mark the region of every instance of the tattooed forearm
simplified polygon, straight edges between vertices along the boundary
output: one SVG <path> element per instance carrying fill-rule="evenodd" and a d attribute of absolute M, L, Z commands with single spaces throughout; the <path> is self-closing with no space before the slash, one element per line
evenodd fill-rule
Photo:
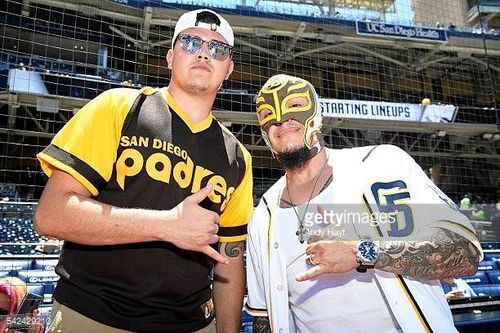
<path fill-rule="evenodd" d="M 271 332 L 269 319 L 268 317 L 256 316 L 253 320 L 253 333 L 269 333 Z"/>
<path fill-rule="evenodd" d="M 411 277 L 431 279 L 436 279 L 469 275 L 473 275 L 477 270 L 479 258 L 479 252 L 475 246 L 469 241 L 463 237 L 451 231 L 439 228 L 434 228 L 432 233 L 426 241 L 405 241 L 381 242 L 380 247 L 380 256 L 375 268 Z"/>
<path fill-rule="evenodd" d="M 240 242 L 236 242 L 222 243 L 221 253 L 224 253 L 226 256 L 231 257 L 237 257 L 241 255 L 243 255 L 243 253 L 245 249 L 245 242 L 243 241 L 238 241 Z"/>

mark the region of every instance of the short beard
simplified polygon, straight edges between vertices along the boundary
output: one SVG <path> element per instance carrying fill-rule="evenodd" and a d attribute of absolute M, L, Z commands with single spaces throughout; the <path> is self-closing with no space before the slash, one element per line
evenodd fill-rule
<path fill-rule="evenodd" d="M 292 170 L 299 169 L 305 166 L 305 164 L 312 158 L 310 149 L 303 145 L 302 147 L 283 152 L 275 155 L 279 163 L 286 169 Z"/>
<path fill-rule="evenodd" d="M 192 95 L 200 95 L 205 96 L 208 91 L 208 85 L 201 84 L 201 85 L 194 83 L 187 83 L 189 84 L 185 87 L 187 92 Z"/>

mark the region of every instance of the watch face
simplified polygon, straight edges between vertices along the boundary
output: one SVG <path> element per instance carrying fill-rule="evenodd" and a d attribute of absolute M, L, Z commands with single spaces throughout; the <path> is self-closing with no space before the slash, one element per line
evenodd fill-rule
<path fill-rule="evenodd" d="M 364 241 L 359 244 L 358 249 L 359 252 L 362 258 L 367 262 L 373 262 L 377 260 L 378 258 L 378 250 L 376 246 L 373 242 L 369 241 Z"/>

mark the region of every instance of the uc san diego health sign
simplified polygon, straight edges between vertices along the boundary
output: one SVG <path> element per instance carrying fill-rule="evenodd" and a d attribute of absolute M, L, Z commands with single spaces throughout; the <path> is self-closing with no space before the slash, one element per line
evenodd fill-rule
<path fill-rule="evenodd" d="M 380 22 L 356 21 L 356 28 L 357 34 L 362 35 L 378 36 L 402 39 L 407 39 L 423 41 L 437 42 L 444 43 L 448 41 L 447 31 L 444 29 L 424 27 L 419 27 L 400 25 L 391 24 Z"/>
<path fill-rule="evenodd" d="M 404 103 L 380 102 L 352 100 L 331 99 L 319 98 L 320 106 L 323 117 L 351 118 L 358 119 L 390 120 L 401 121 L 427 122 L 440 123 L 448 123 L 453 122 L 458 108 L 453 105 L 438 105 L 432 104 L 428 105 Z"/>

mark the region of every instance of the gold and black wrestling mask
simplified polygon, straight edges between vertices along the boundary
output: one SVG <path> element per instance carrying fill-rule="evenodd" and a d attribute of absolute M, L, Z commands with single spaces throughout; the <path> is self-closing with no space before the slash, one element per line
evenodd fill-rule
<path fill-rule="evenodd" d="M 279 124 L 291 119 L 299 122 L 303 124 L 305 129 L 303 139 L 307 148 L 313 149 L 313 135 L 320 132 L 322 124 L 322 118 L 319 105 L 318 96 L 312 84 L 305 80 L 300 78 L 282 74 L 278 74 L 273 76 L 266 82 L 257 95 L 256 100 L 256 109 L 263 137 L 266 143 L 270 148 L 273 151 L 268 138 L 268 133 L 269 129 L 272 125 Z M 294 105 L 287 105 L 290 100 L 298 97 L 306 98 L 307 104 L 298 106 Z"/>

